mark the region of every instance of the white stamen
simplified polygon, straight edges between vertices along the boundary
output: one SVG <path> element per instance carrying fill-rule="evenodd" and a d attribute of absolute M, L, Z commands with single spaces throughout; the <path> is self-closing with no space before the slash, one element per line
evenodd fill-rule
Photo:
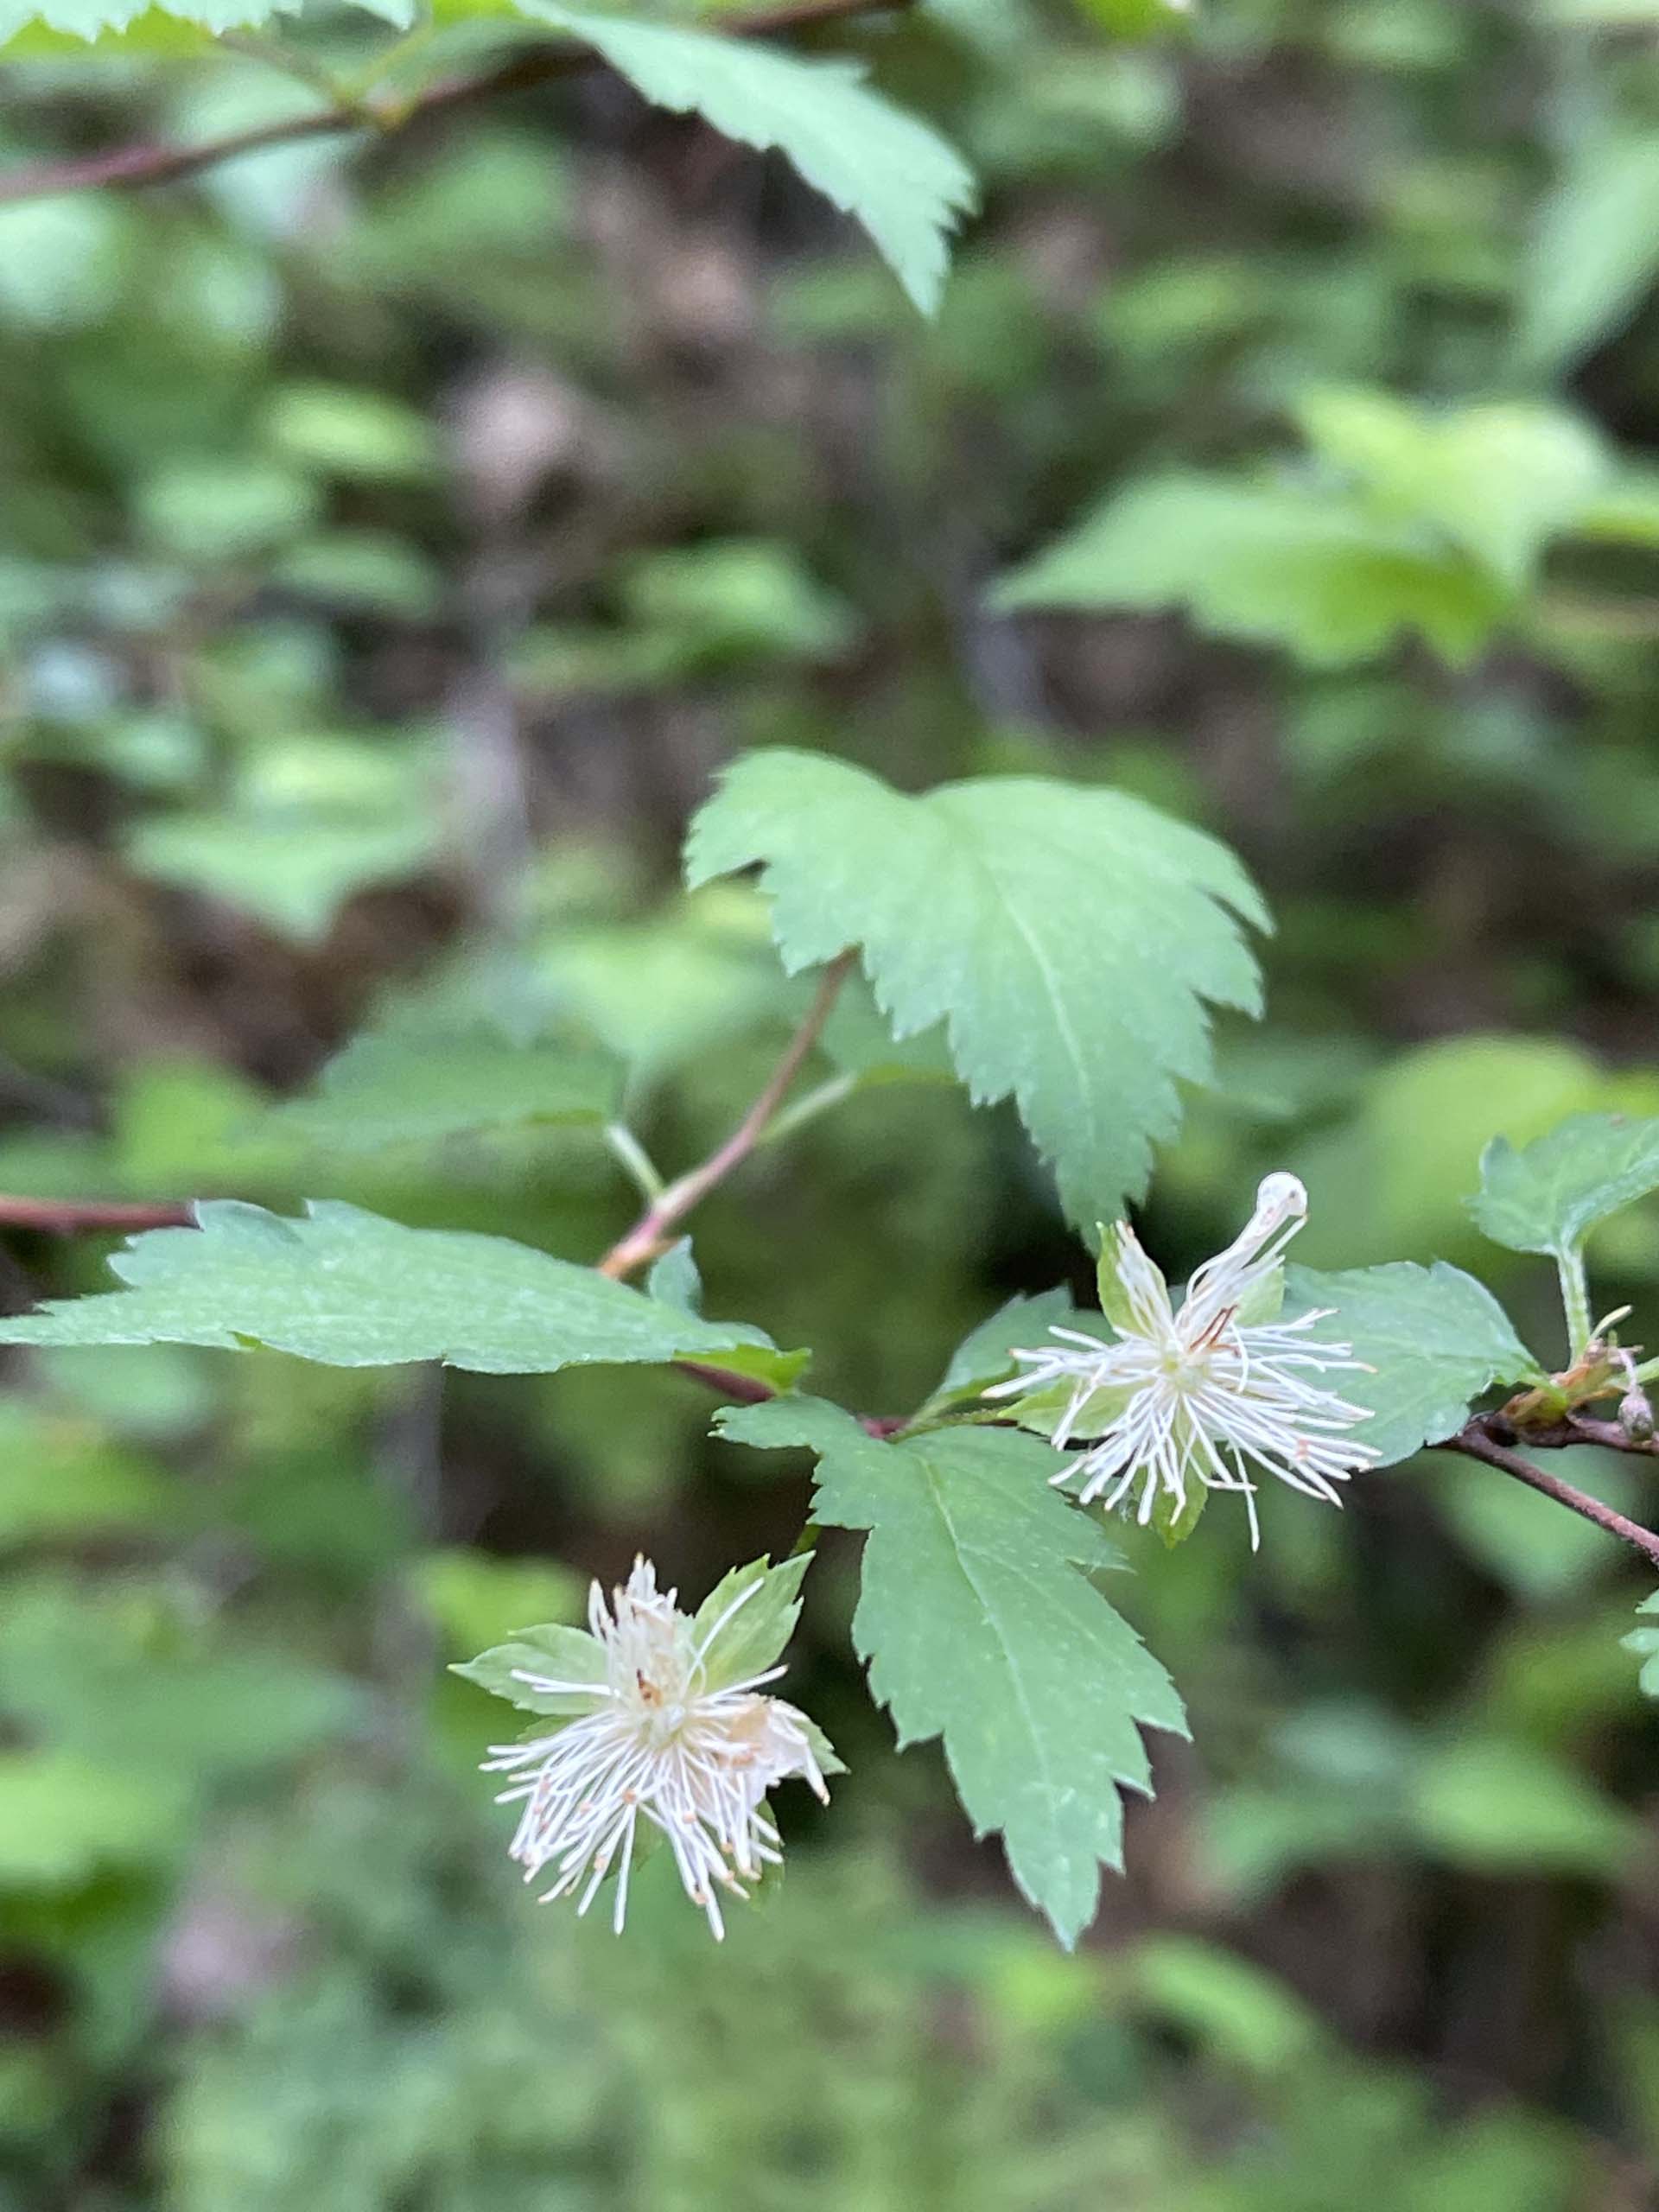
<path fill-rule="evenodd" d="M 1285 1248 L 1306 1218 L 1306 1192 L 1296 1177 L 1278 1173 L 1262 1182 L 1249 1221 L 1236 1240 L 1195 1271 L 1179 1309 L 1126 1222 L 1116 1224 L 1110 1249 L 1128 1321 L 1110 1343 L 1073 1329 L 1053 1328 L 1049 1345 L 1013 1353 L 1026 1371 L 987 1395 L 1011 1398 L 1064 1383 L 1071 1388 L 1066 1405 L 1049 1433 L 1058 1448 L 1081 1434 L 1096 1439 L 1053 1479 L 1079 1482 L 1078 1498 L 1114 1510 L 1135 1502 L 1135 1517 L 1147 1525 L 1161 1496 L 1178 1516 L 1186 1509 L 1188 1480 L 1244 1497 L 1254 1548 L 1260 1545 L 1253 1468 L 1309 1497 L 1339 1504 L 1336 1484 L 1377 1462 L 1378 1452 L 1344 1433 L 1370 1418 L 1370 1411 L 1305 1378 L 1307 1374 L 1374 1371 L 1352 1356 L 1351 1345 L 1315 1340 L 1308 1332 L 1333 1315 L 1329 1308 L 1261 1324 L 1239 1321 L 1239 1311 L 1276 1275 Z M 1090 1408 L 1101 1393 L 1113 1393 L 1112 1403 L 1090 1425 Z"/>
<path fill-rule="evenodd" d="M 723 1611 L 699 1643 L 673 1592 L 659 1592 L 652 1564 L 640 1559 L 608 1606 L 597 1582 L 590 1593 L 588 1618 L 604 1672 L 596 1681 L 564 1681 L 516 1669 L 514 1677 L 544 1693 L 592 1700 L 589 1708 L 525 1743 L 492 1746 L 483 1770 L 516 1777 L 495 1802 L 524 1803 L 510 1852 L 531 1882 L 550 1866 L 556 1875 L 543 1901 L 582 1891 L 575 1910 L 585 1915 L 613 1866 L 617 1875 L 612 1926 L 620 1933 L 625 1923 L 638 1822 L 646 1819 L 667 1838 L 683 1886 L 720 1939 L 725 1930 L 714 1889 L 747 1895 L 727 1860 L 748 1881 L 779 1859 L 778 1834 L 760 1809 L 768 1789 L 783 1779 L 799 1776 L 827 1802 L 827 1790 L 804 1715 L 785 1701 L 758 1693 L 785 1670 L 776 1666 L 711 1692 L 705 1685 L 709 1657 L 722 1630 L 761 1586 L 759 1576 Z"/>

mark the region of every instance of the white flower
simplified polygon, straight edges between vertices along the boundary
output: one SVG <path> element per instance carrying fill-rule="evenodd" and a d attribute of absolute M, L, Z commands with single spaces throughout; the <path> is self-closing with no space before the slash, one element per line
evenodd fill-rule
<path fill-rule="evenodd" d="M 499 1795 L 497 1802 L 526 1802 L 509 1854 L 524 1866 L 526 1882 L 556 1862 L 556 1878 L 543 1901 L 568 1894 L 586 1878 L 577 1910 L 584 1915 L 612 1865 L 618 1868 L 613 1926 L 624 1927 L 635 1840 L 642 1820 L 666 1836 L 683 1885 L 720 1939 L 724 1932 L 715 1888 L 744 1897 L 766 1865 L 780 1863 L 780 1839 L 761 1807 L 772 1783 L 798 1775 L 826 1802 L 828 1795 L 810 1723 L 792 1705 L 756 1692 L 785 1671 L 781 1666 L 715 1688 L 709 1681 L 710 1648 L 762 1584 L 749 1582 L 699 1640 L 672 1591 L 658 1592 L 654 1567 L 638 1558 L 626 1586 L 615 1590 L 608 1609 L 597 1581 L 591 1587 L 588 1618 L 601 1662 L 602 1681 L 557 1681 L 522 1670 L 517 1676 L 534 1691 L 574 1700 L 577 1716 L 552 1732 L 510 1746 L 493 1746 L 483 1770 L 528 1776 Z"/>
<path fill-rule="evenodd" d="M 1282 1251 L 1306 1217 L 1306 1192 L 1298 1179 L 1281 1173 L 1261 1183 L 1254 1212 L 1237 1240 L 1194 1273 L 1181 1306 L 1173 1307 L 1165 1281 L 1125 1222 L 1117 1224 L 1102 1263 L 1103 1304 L 1117 1338 L 1112 1343 L 1064 1327 L 1052 1330 L 1056 1344 L 1014 1354 L 1029 1370 L 987 1395 L 1001 1397 L 1061 1389 L 1065 1396 L 1048 1432 L 1057 1447 L 1081 1436 L 1097 1440 L 1055 1478 L 1057 1484 L 1081 1477 L 1083 1503 L 1103 1496 L 1107 1510 L 1126 1503 L 1138 1489 L 1138 1521 L 1147 1524 L 1161 1496 L 1178 1516 L 1186 1509 L 1188 1481 L 1244 1495 L 1254 1547 L 1260 1542 L 1253 1474 L 1262 1471 L 1309 1496 L 1339 1504 L 1335 1485 L 1377 1460 L 1376 1450 L 1344 1434 L 1370 1414 L 1307 1378 L 1326 1371 L 1365 1369 L 1348 1346 L 1313 1339 L 1309 1333 L 1333 1308 L 1279 1321 Z"/>

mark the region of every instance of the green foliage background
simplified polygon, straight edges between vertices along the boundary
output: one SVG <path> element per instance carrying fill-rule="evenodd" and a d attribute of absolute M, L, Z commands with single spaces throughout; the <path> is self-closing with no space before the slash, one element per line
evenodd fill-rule
<path fill-rule="evenodd" d="M 684 820 L 740 747 L 801 747 L 915 789 L 976 773 L 1054 774 L 1146 798 L 1235 845 L 1274 911 L 1266 1023 L 1221 1020 L 1217 1072 L 1160 1153 L 1143 1230 L 1173 1278 L 1231 1234 L 1267 1168 L 1306 1179 L 1311 1268 L 1444 1258 L 1484 1276 L 1548 1360 L 1560 1352 L 1551 1266 L 1485 1243 L 1464 1205 L 1490 1136 L 1524 1144 L 1574 1112 L 1657 1111 L 1659 416 L 1659 13 L 1637 0 L 1205 0 L 1187 24 L 1134 1 L 944 0 L 840 42 L 964 149 L 985 191 L 931 325 L 856 234 L 785 169 L 590 78 L 378 146 L 320 140 L 241 160 L 183 188 L 0 208 L 0 1189 L 22 1195 L 346 1200 L 413 1224 L 505 1233 L 588 1261 L 627 1224 L 633 1195 L 593 1128 L 620 1057 L 629 1114 L 664 1162 L 692 1160 L 730 1127 L 801 1010 L 750 888 L 676 888 Z M 0 2202 L 8 2212 L 563 2212 L 568 2208 L 1141 2208 L 1157 2212 L 1636 2212 L 1659 2190 L 1656 1751 L 1624 1634 L 1644 1582 L 1599 1535 L 1482 1468 L 1427 1459 L 1357 1484 L 1342 1517 L 1269 1497 L 1261 1555 L 1220 1509 L 1174 1554 L 1138 1539 L 1114 1592 L 1183 1688 L 1199 1751 L 1167 1737 L 1093 1936 L 1062 1959 L 967 1834 L 933 1745 L 895 1759 L 849 1658 L 855 1537 L 827 1541 L 790 1678 L 850 1763 L 829 1813 L 795 1815 L 788 1879 L 715 1951 L 696 1917 L 643 1879 L 627 1941 L 532 1907 L 474 1765 L 501 1710 L 442 1669 L 652 1553 L 690 1597 L 800 1527 L 806 1460 L 709 1440 L 707 1395 L 656 1369 L 442 1376 L 171 1346 L 13 1354 L 0 1433 Z M 914 1406 L 986 1313 L 1087 1268 L 1007 1108 L 974 1113 L 925 1046 L 898 1052 L 855 995 L 811 1072 L 848 1093 L 699 1213 L 694 1244 L 710 1307 L 817 1351 L 814 1388 L 873 1410 Z M 0 62 L 4 162 L 251 127 L 308 95 L 243 54 Z M 1659 1211 L 1649 1199 L 1594 1232 L 1597 1295 L 1659 1343 Z M 8 1238 L 7 1304 L 106 1287 L 99 1241 Z M 488 1074 L 503 1035 L 558 1051 L 533 1119 Z M 344 11 L 296 34 L 342 67 L 383 31 Z M 410 1084 L 458 1032 L 480 1086 Z M 1621 1460 L 1587 1479 L 1650 1521 L 1653 1488 Z M 386 1036 L 312 1096 L 317 1069 L 365 1026 Z"/>

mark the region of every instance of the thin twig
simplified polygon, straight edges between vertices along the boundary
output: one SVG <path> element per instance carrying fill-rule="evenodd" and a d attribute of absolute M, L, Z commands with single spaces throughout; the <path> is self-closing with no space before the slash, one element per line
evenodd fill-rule
<path fill-rule="evenodd" d="M 134 1232 L 161 1228 L 196 1226 L 195 1215 L 190 1205 L 182 1202 L 124 1203 L 99 1200 L 83 1201 L 0 1196 L 0 1230 L 8 1228 L 54 1235 L 99 1232 Z"/>
<path fill-rule="evenodd" d="M 1489 1433 L 1490 1416 L 1473 1420 L 1440 1448 L 1456 1451 L 1503 1471 L 1566 1507 L 1640 1551 L 1654 1567 L 1659 1567 L 1659 1535 L 1547 1471 Z M 1560 1437 L 1528 1433 L 1526 1441 L 1554 1449 L 1568 1443 L 1603 1443 L 1611 1440 L 1600 1433 L 1580 1433 Z M 1583 1423 L 1583 1430 L 1608 1431 L 1623 1437 L 1614 1423 Z"/>
<path fill-rule="evenodd" d="M 821 1033 L 856 955 L 850 950 L 842 952 L 826 968 L 813 1002 L 762 1090 L 730 1136 L 712 1154 L 671 1184 L 597 1264 L 600 1273 L 621 1280 L 657 1256 L 671 1240 L 669 1234 L 689 1212 L 754 1150 Z"/>
<path fill-rule="evenodd" d="M 602 57 L 590 48 L 574 42 L 531 49 L 480 73 L 438 81 L 410 98 L 346 101 L 188 147 L 137 145 L 93 156 L 32 165 L 0 178 L 0 206 L 99 187 L 131 188 L 179 181 L 242 156 L 277 145 L 366 129 L 389 135 L 471 105 L 602 65 Z M 710 26 L 730 36 L 767 40 L 871 12 L 893 12 L 912 4 L 912 0 L 793 0 Z"/>

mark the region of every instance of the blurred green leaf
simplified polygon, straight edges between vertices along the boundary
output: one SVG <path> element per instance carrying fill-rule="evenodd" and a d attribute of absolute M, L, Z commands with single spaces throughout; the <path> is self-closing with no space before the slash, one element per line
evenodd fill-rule
<path fill-rule="evenodd" d="M 1183 23 L 1192 11 L 1192 0 L 1076 0 L 1081 11 L 1116 36 L 1140 37 L 1170 29 Z"/>
<path fill-rule="evenodd" d="M 321 499 L 311 479 L 294 472 L 245 460 L 233 463 L 180 462 L 149 479 L 140 487 L 137 501 L 140 519 L 160 544 L 188 563 L 208 569 L 223 561 L 247 556 L 295 537 L 315 522 Z"/>
<path fill-rule="evenodd" d="M 177 1787 L 164 1777 L 111 1768 L 67 1751 L 0 1751 L 0 1885 L 9 1888 L 75 1888 L 109 1867 L 143 1866 L 166 1858 L 184 1841 L 189 1806 Z"/>
<path fill-rule="evenodd" d="M 406 540 L 382 531 L 341 529 L 321 533 L 289 548 L 273 566 L 272 581 L 294 594 L 334 606 L 419 622 L 436 613 L 442 594 L 441 580 L 431 564 Z"/>
<path fill-rule="evenodd" d="M 1430 1849 L 1457 1865 L 1493 1873 L 1555 1871 L 1593 1877 L 1615 1876 L 1627 1865 L 1641 1838 L 1640 1824 L 1573 1770 L 1540 1750 L 1506 1740 L 1467 1738 L 1451 1742 L 1430 1757 L 1417 1777 L 1410 1813 L 1416 1831 Z"/>
<path fill-rule="evenodd" d="M 1509 595 L 1498 581 L 1466 557 L 1422 543 L 1410 527 L 1374 518 L 1352 497 L 1289 483 L 1232 481 L 1189 475 L 1149 480 L 1119 493 L 999 586 L 993 602 L 1001 610 L 1190 607 L 1198 625 L 1224 636 L 1282 644 L 1312 666 L 1335 666 L 1374 657 L 1406 632 L 1417 632 L 1451 661 L 1466 662 L 1483 646 L 1508 607 Z"/>
<path fill-rule="evenodd" d="M 1285 1985 L 1255 1965 L 1210 1942 L 1173 1932 L 1145 1938 L 1134 1952 L 1128 1971 L 1140 2001 L 1225 2060 L 1270 2076 L 1310 2061 L 1319 2050 L 1323 2034 L 1318 2018 Z"/>
<path fill-rule="evenodd" d="M 251 912 L 283 934 L 307 940 L 326 937 L 343 904 L 368 887 L 415 874 L 435 858 L 442 837 L 430 768 L 423 747 L 406 741 L 375 747 L 345 739 L 295 737 L 271 747 L 243 767 L 222 810 L 159 814 L 137 822 L 128 834 L 126 850 L 136 868 Z"/>
<path fill-rule="evenodd" d="M 1362 485 L 1379 515 L 1393 523 L 1430 525 L 1513 588 L 1525 584 L 1548 539 L 1573 525 L 1610 478 L 1610 464 L 1599 438 L 1583 423 L 1561 410 L 1536 404 L 1485 404 L 1432 413 L 1412 408 L 1386 393 L 1370 389 L 1319 389 L 1302 397 L 1297 419 L 1314 452 Z"/>
<path fill-rule="evenodd" d="M 86 195 L 58 196 L 0 207 L 0 310 L 27 327 L 62 328 L 93 322 L 105 312 L 118 281 L 124 228 L 119 212 L 103 200 Z M 16 0 L 0 0 L 0 45 L 22 19 L 13 12 Z M 99 0 L 84 0 L 90 14 Z"/>
<path fill-rule="evenodd" d="M 1515 1250 L 1564 1255 L 1580 1249 L 1591 1230 L 1613 1212 L 1659 1188 L 1659 1118 L 1635 1120 L 1612 1114 L 1579 1114 L 1518 1151 L 1505 1136 L 1494 1138 L 1481 1159 L 1481 1190 L 1468 1202 L 1478 1226 L 1491 1239 Z"/>
<path fill-rule="evenodd" d="M 850 607 L 817 582 L 791 547 L 766 540 L 727 540 L 642 555 L 624 572 L 623 597 L 632 623 L 685 640 L 692 662 L 720 663 L 766 656 L 830 659 L 847 651 L 858 629 Z"/>
<path fill-rule="evenodd" d="M 170 1493 L 159 1471 L 111 1443 L 105 1435 L 86 1422 L 46 1415 L 14 1399 L 0 1402 L 0 1548 L 166 1524 Z"/>
<path fill-rule="evenodd" d="M 1629 318 L 1659 274 L 1659 238 L 1651 216 L 1659 194 L 1659 142 L 1648 132 L 1611 137 L 1578 149 L 1556 188 L 1541 206 L 1524 282 L 1519 344 L 1523 360 L 1535 372 L 1554 375 L 1569 368 Z"/>
<path fill-rule="evenodd" d="M 274 395 L 264 417 L 264 435 L 275 450 L 293 463 L 351 481 L 398 484 L 429 482 L 441 470 L 443 458 L 435 429 L 418 412 L 378 392 L 315 383 L 285 385 Z"/>
<path fill-rule="evenodd" d="M 518 1046 L 481 1027 L 472 1032 L 412 1039 L 365 1034 L 354 1039 L 321 1071 L 314 1097 L 287 1102 L 275 1109 L 270 1124 L 324 1149 L 374 1149 L 383 1145 L 429 1144 L 462 1135 L 519 1124 L 593 1124 L 609 1119 L 617 1109 L 621 1072 L 607 1056 L 554 1046 Z"/>
<path fill-rule="evenodd" d="M 1617 1086 L 1579 1046 L 1551 1038 L 1476 1035 L 1444 1039 L 1393 1054 L 1364 1083 L 1355 1114 L 1295 1147 L 1290 1161 L 1309 1190 L 1309 1217 L 1298 1247 L 1309 1262 L 1323 1266 L 1450 1253 L 1472 1261 L 1491 1251 L 1473 1230 L 1467 1203 L 1477 1161 L 1497 1125 L 1523 1145 L 1579 1109 L 1613 1102 Z"/>
<path fill-rule="evenodd" d="M 1630 1631 L 1622 1641 L 1622 1647 L 1633 1652 L 1643 1660 L 1639 1680 L 1641 1688 L 1649 1697 L 1659 1697 L 1659 1626 L 1643 1626 Z M 1637 1610 L 1642 1615 L 1659 1614 L 1659 1592 L 1643 1601 Z"/>
<path fill-rule="evenodd" d="M 439 1624 L 447 1648 L 470 1651 L 506 1638 L 526 1622 L 577 1619 L 586 1594 L 581 1577 L 567 1567 L 549 1560 L 498 1557 L 480 1551 L 455 1547 L 428 1551 L 411 1567 L 411 1580 L 423 1604 Z"/>

